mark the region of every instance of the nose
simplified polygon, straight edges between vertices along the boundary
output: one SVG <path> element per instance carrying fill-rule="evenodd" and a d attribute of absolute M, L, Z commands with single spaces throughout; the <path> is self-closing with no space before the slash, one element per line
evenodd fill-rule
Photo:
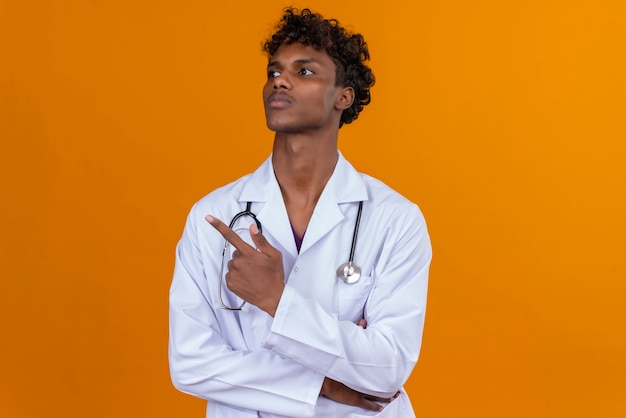
<path fill-rule="evenodd" d="M 281 73 L 278 76 L 273 79 L 273 87 L 275 90 L 282 89 L 289 89 L 291 88 L 291 84 L 285 74 Z"/>

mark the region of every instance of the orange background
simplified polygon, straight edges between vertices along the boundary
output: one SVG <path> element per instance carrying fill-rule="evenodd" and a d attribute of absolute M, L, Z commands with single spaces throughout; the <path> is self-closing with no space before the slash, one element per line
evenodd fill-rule
<path fill-rule="evenodd" d="M 373 88 L 373 101 L 356 123 L 341 129 L 340 148 L 359 170 L 375 175 L 419 204 L 427 218 L 434 248 L 428 311 L 422 357 L 407 386 L 419 417 L 626 417 L 626 262 L 626 4 L 622 1 L 350 1 L 311 1 L 311 7 L 366 35 L 378 84 Z M 176 243 L 191 205 L 207 192 L 254 169 L 270 153 L 272 136 L 265 128 L 261 97 L 266 61 L 259 44 L 277 20 L 284 4 L 279 2 L 145 1 L 1 1 L 0 8 L 1 251 L 0 256 L 0 417 L 203 417 L 204 402 L 176 392 L 169 382 L 167 363 L 167 299 Z"/>

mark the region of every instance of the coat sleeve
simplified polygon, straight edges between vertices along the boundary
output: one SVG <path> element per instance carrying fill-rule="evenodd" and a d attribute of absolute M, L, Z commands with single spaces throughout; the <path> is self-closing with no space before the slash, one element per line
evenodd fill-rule
<path fill-rule="evenodd" d="M 171 377 L 175 387 L 183 392 L 205 399 L 231 405 L 238 408 L 256 411 L 260 410 L 274 414 L 296 417 L 309 417 L 314 415 L 314 410 L 324 376 L 307 366 L 263 348 L 253 351 L 237 350 L 228 345 L 222 335 L 222 325 L 218 322 L 210 302 L 209 292 L 197 240 L 195 221 L 192 210 L 181 239 L 177 246 L 174 276 L 170 290 L 169 360 Z"/>
<path fill-rule="evenodd" d="M 386 235 L 381 234 L 382 248 L 380 259 L 375 268 L 376 280 L 364 310 L 368 328 L 364 329 L 351 322 L 341 321 L 325 310 L 314 300 L 305 297 L 290 286 L 286 287 L 279 304 L 270 332 L 264 342 L 264 347 L 361 392 L 384 397 L 392 396 L 405 383 L 417 361 L 420 349 L 425 315 L 428 275 L 431 258 L 431 246 L 423 216 L 417 206 L 396 218 L 395 223 L 390 226 Z"/>

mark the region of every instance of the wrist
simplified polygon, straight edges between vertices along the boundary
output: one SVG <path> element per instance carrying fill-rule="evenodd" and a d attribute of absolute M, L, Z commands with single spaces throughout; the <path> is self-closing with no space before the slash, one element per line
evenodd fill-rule
<path fill-rule="evenodd" d="M 267 313 L 271 316 L 274 317 L 278 308 L 282 295 L 285 286 L 283 283 L 279 290 L 278 290 L 270 297 L 266 301 L 263 305 L 258 307 Z"/>

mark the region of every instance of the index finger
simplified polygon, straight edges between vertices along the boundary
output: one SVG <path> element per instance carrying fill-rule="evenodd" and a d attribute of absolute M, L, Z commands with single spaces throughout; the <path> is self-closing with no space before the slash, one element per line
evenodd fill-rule
<path fill-rule="evenodd" d="M 225 224 L 220 220 L 216 218 L 211 215 L 206 215 L 205 220 L 212 226 L 232 245 L 239 251 L 243 253 L 249 249 L 255 250 L 254 248 L 244 241 L 241 237 Z"/>

